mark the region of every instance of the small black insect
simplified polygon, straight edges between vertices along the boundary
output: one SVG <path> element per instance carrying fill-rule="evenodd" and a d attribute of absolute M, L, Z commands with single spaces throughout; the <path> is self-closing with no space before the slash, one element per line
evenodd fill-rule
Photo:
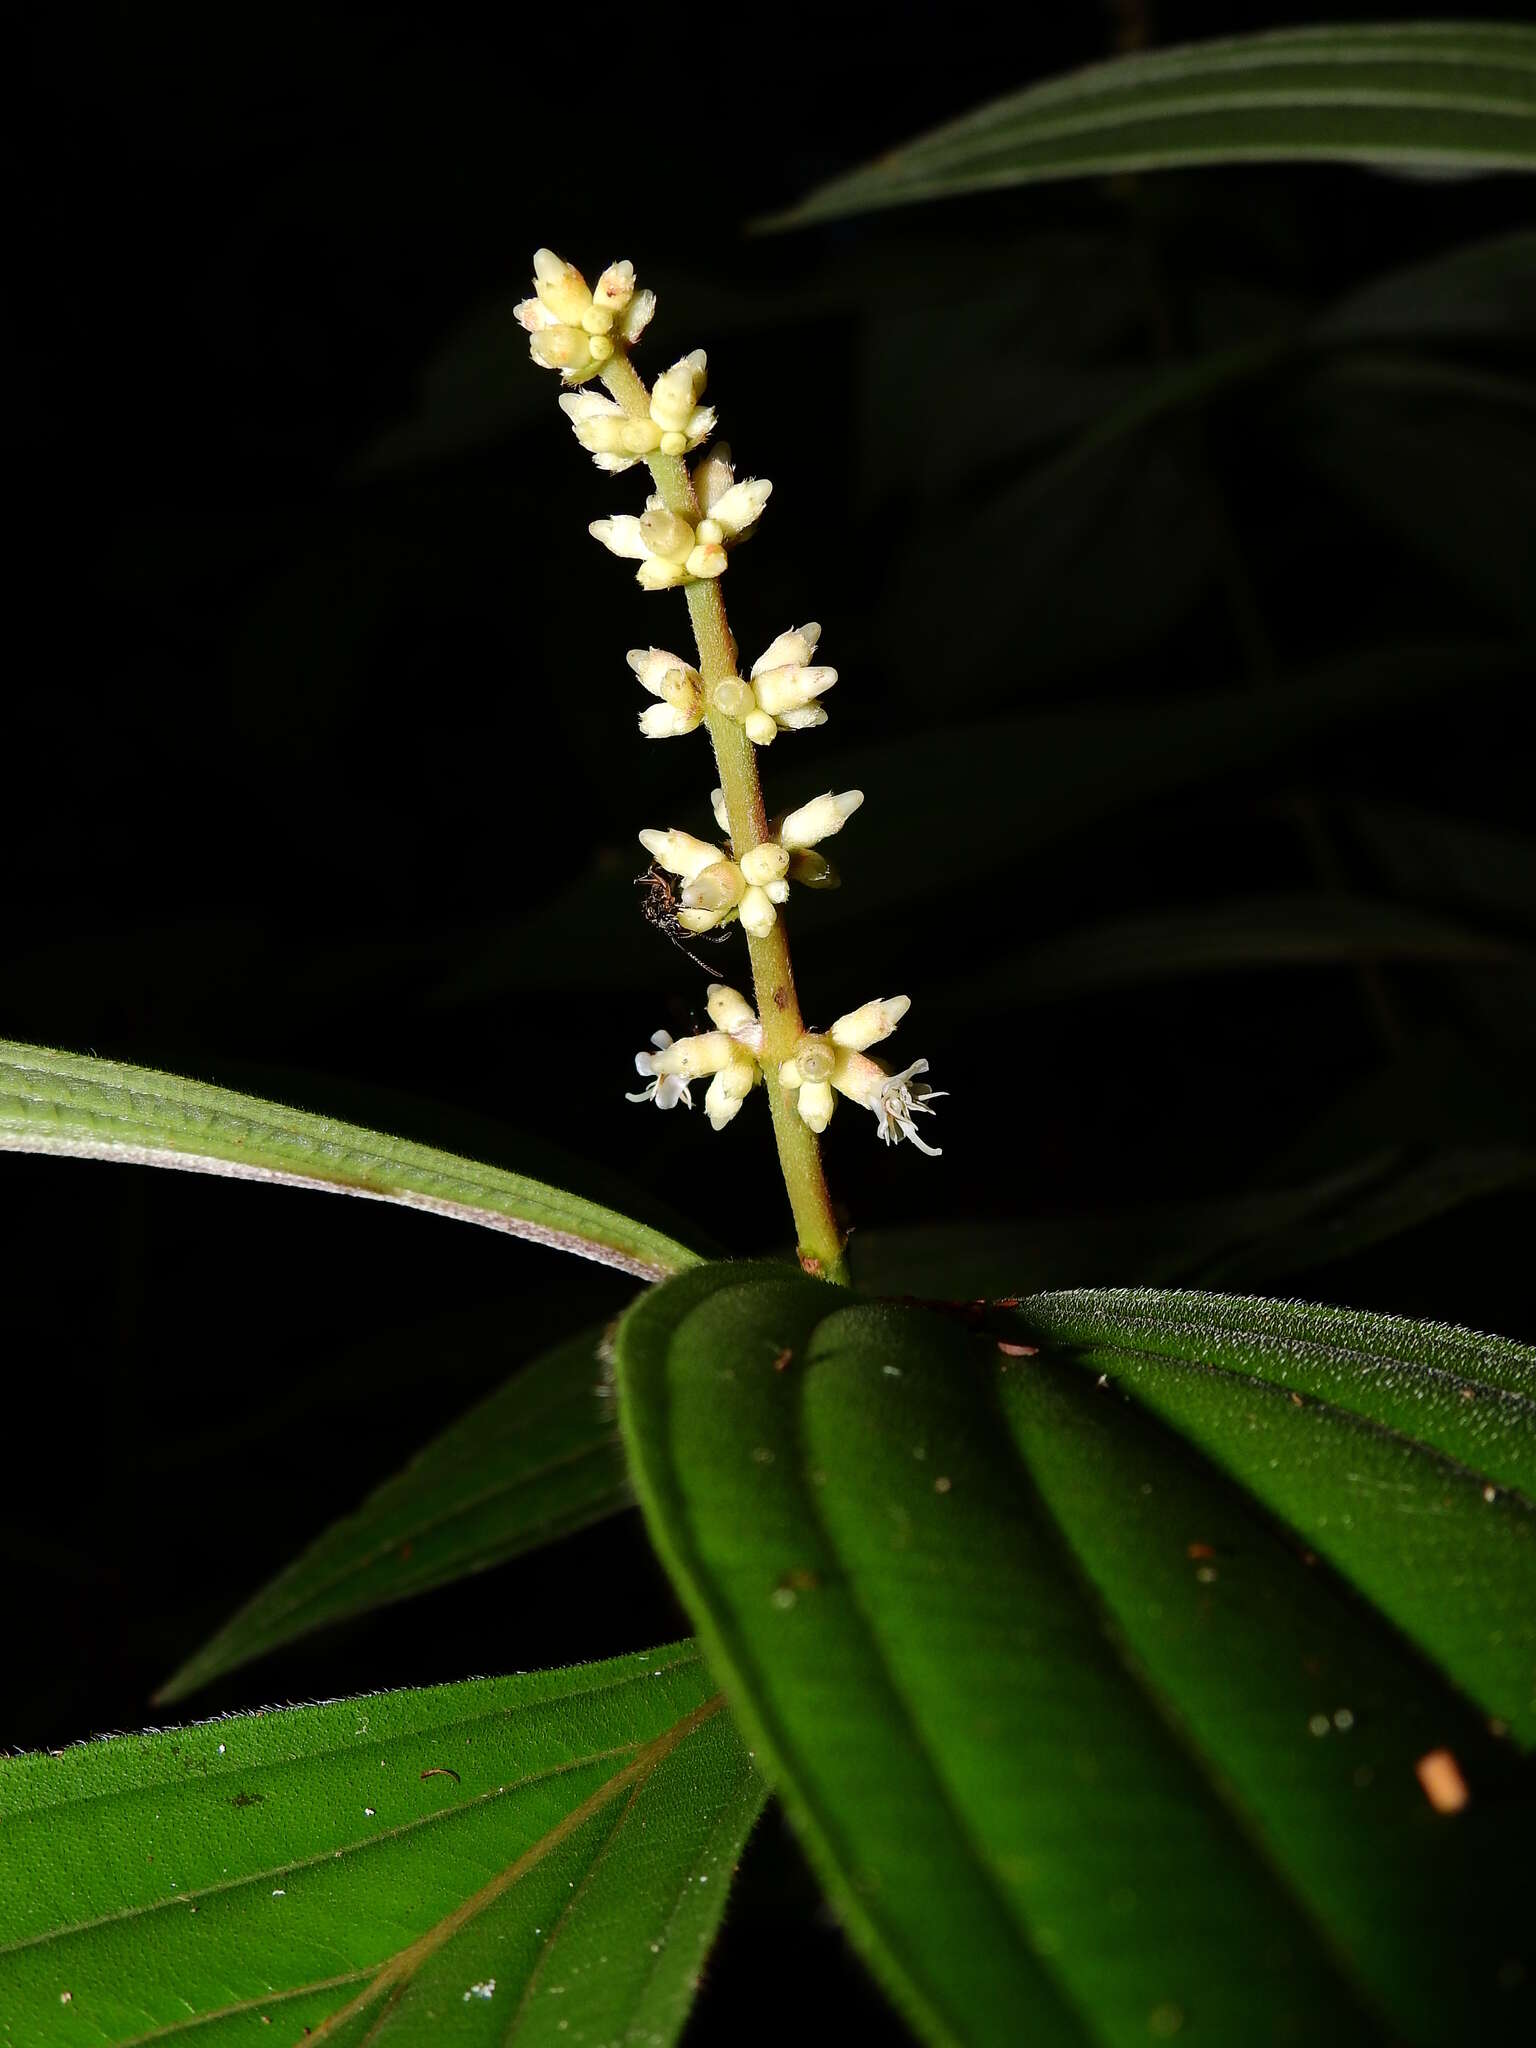
<path fill-rule="evenodd" d="M 704 972 L 713 973 L 709 965 L 694 953 L 681 935 L 686 931 L 677 918 L 677 890 L 675 878 L 653 862 L 645 873 L 635 878 L 635 885 L 641 892 L 641 910 L 645 920 L 662 932 Z M 718 944 L 728 942 L 729 928 L 718 928 L 704 933 L 686 933 L 687 939 L 699 939 Z"/>

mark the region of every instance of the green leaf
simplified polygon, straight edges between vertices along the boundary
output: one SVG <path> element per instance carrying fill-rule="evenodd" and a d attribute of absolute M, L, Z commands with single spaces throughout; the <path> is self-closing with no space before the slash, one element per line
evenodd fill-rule
<path fill-rule="evenodd" d="M 1390 961 L 1489 967 L 1508 966 L 1523 956 L 1509 942 L 1402 905 L 1348 896 L 1301 895 L 1179 907 L 1078 929 L 1001 962 L 962 991 L 949 991 L 958 1006 L 994 999 L 1026 1004 L 1075 998 L 1113 988 L 1203 973 L 1282 967 L 1345 965 Z"/>
<path fill-rule="evenodd" d="M 761 1805 L 762 1787 L 693 1647 L 687 1643 L 598 1665 L 360 1698 L 85 1744 L 51 1755 L 0 1759 L 0 2006 L 10 2038 L 36 2048 L 180 2041 L 206 2048 L 257 2040 L 416 2044 L 445 2038 L 470 2043 L 676 2038 L 742 1845 Z"/>
<path fill-rule="evenodd" d="M 1536 928 L 1536 841 L 1481 821 L 1447 817 L 1412 805 L 1362 801 L 1347 806 L 1342 814 L 1352 834 L 1388 882 L 1416 898 L 1446 904 L 1481 917 L 1500 919 L 1528 931 Z"/>
<path fill-rule="evenodd" d="M 0 1041 L 0 1150 L 121 1161 L 352 1194 L 480 1224 L 651 1279 L 698 1264 L 697 1253 L 637 1221 L 539 1181 L 315 1114 L 290 1109 L 209 1085 L 115 1062 Z"/>
<path fill-rule="evenodd" d="M 1351 292 L 1317 322 L 1313 332 L 1321 341 L 1333 343 L 1434 336 L 1448 338 L 1524 336 L 1536 327 L 1536 232 L 1521 230 L 1508 235 L 1470 243 L 1378 277 Z"/>
<path fill-rule="evenodd" d="M 1236 1243 L 1227 1255 L 1201 1264 L 1198 1275 L 1204 1283 L 1239 1287 L 1313 1269 L 1387 1241 L 1477 1201 L 1536 1187 L 1536 1149 L 1507 1144 L 1456 1149 L 1400 1164 L 1371 1185 L 1359 1189 L 1329 1213 L 1300 1214 L 1246 1244 Z"/>
<path fill-rule="evenodd" d="M 1139 54 L 1096 65 L 1009 94 L 831 181 L 765 225 L 781 229 L 931 198 L 1072 177 L 1244 162 L 1350 162 L 1422 172 L 1536 169 L 1536 31 L 1519 25 L 1446 21 L 1280 30 Z"/>
<path fill-rule="evenodd" d="M 1536 600 L 1531 585 L 1528 538 L 1536 513 L 1536 384 L 1409 357 L 1336 361 L 1299 388 L 1288 411 L 1290 445 L 1330 486 L 1362 510 L 1371 523 L 1397 538 L 1495 611 L 1536 632 Z"/>
<path fill-rule="evenodd" d="M 1016 1343 L 952 1315 L 849 1297 L 768 1268 L 712 1267 L 647 1293 L 619 1326 L 621 1417 L 647 1522 L 742 1723 L 864 1953 L 927 2040 L 948 2044 L 1270 2040 L 1443 2042 L 1531 2024 L 1532 1991 L 1515 1750 L 1314 1548 L 1303 1548 L 1214 1456 L 1200 1456 L 1152 1411 L 1147 1381 L 1199 1381 L 1216 1444 L 1254 1431 L 1252 1380 L 1116 1348 L 1113 1380 L 1073 1333 L 1093 1320 L 1093 1297 L 1045 1297 L 1024 1306 Z M 1482 1476 L 1315 1399 L 1298 1409 L 1278 1387 L 1270 1402 L 1313 1423 L 1302 1471 L 1331 1534 L 1341 1512 L 1409 1579 L 1434 1541 L 1463 1574 L 1438 1573 L 1436 1631 L 1521 1633 L 1527 1692 L 1536 1573 L 1524 1500 L 1481 1501 Z M 1536 1353 L 1422 1329 L 1402 1350 L 1477 1367 L 1484 1449 L 1503 1470 L 1505 1418 L 1524 1414 L 1508 1382 L 1536 1372 Z M 1265 1346 L 1277 1373 L 1290 1356 L 1287 1312 L 1268 1305 Z M 1462 1513 L 1475 1503 L 1487 1526 L 1523 1530 L 1492 1556 Z M 1356 1481 L 1389 1454 L 1400 1464 L 1398 1492 Z M 1373 1385 L 1388 1368 L 1375 1356 L 1338 1366 Z M 1424 1368 L 1391 1413 L 1434 1394 Z"/>
<path fill-rule="evenodd" d="M 1031 1296 L 1018 1312 L 1027 1335 L 1073 1351 L 1179 1430 L 1347 1577 L 1483 1707 L 1529 1745 L 1536 1733 L 1536 1350 L 1495 1337 L 1390 1316 L 1213 1294 L 1125 1290 L 1085 1290 Z"/>
<path fill-rule="evenodd" d="M 1117 1274 L 1142 1283 L 1165 1283 L 1201 1274 L 1222 1255 L 1265 1246 L 1320 1219 L 1350 1213 L 1352 1202 L 1374 1196 L 1395 1161 L 1389 1152 L 1304 1184 L 1197 1201 L 1156 1200 L 1125 1210 L 932 1223 L 904 1228 L 859 1230 L 847 1247 L 855 1283 L 866 1292 L 970 1303 L 1043 1287 L 1097 1283 Z"/>
<path fill-rule="evenodd" d="M 608 1379 L 597 1358 L 602 1331 L 592 1329 L 528 1364 L 418 1455 L 406 1469 L 376 1490 L 356 1512 L 336 1523 L 250 1601 L 160 1689 L 157 1701 L 175 1701 L 217 1677 L 316 1629 L 489 1568 L 613 1514 L 631 1503 Z"/>
<path fill-rule="evenodd" d="M 1413 1157 L 1389 1150 L 1314 1182 L 1198 1201 L 1161 1201 L 1122 1211 L 953 1222 L 857 1232 L 848 1246 L 854 1280 L 864 1290 L 966 1303 L 1037 1288 L 1104 1283 L 1112 1273 L 1137 1284 L 1266 1285 L 1362 1251 L 1483 1199 L 1536 1186 L 1536 1148 L 1505 1144 L 1461 1147 Z"/>

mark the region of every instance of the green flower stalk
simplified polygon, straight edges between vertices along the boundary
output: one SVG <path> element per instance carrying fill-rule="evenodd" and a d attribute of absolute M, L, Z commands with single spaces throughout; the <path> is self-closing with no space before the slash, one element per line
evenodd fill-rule
<path fill-rule="evenodd" d="M 782 734 L 811 730 L 827 722 L 823 699 L 838 671 L 815 663 L 821 628 L 815 622 L 781 633 L 743 676 L 719 586 L 735 548 L 754 533 L 773 491 L 767 479 L 737 479 L 728 446 L 713 442 L 717 414 L 702 402 L 708 365 L 702 349 L 683 357 L 647 388 L 628 358 L 656 310 L 654 294 L 637 289 L 631 263 L 613 263 L 590 289 L 575 267 L 543 248 L 534 256 L 534 296 L 517 307 L 536 363 L 559 372 L 570 389 L 559 400 L 579 441 L 602 471 L 617 474 L 645 462 L 654 487 L 642 513 L 595 520 L 589 530 L 612 554 L 637 563 L 636 580 L 645 591 L 683 590 L 698 651 L 694 662 L 655 646 L 630 651 L 629 666 L 653 701 L 640 712 L 641 733 L 651 739 L 683 737 L 703 726 L 713 745 L 719 781 L 711 796 L 719 843 L 672 826 L 639 833 L 651 860 L 681 883 L 677 923 L 695 934 L 738 923 L 746 937 L 756 1005 L 726 983 L 711 984 L 706 1001 L 712 1028 L 675 1042 L 663 1031 L 635 1059 L 645 1086 L 629 1100 L 692 1108 L 694 1082 L 707 1082 L 703 1106 L 713 1129 L 724 1129 L 760 1083 L 767 1095 L 803 1267 L 831 1281 L 847 1281 L 843 1243 L 826 1186 L 818 1145 L 840 1095 L 873 1113 L 881 1139 L 938 1155 L 915 1128 L 936 1097 L 921 1059 L 895 1074 L 867 1053 L 892 1033 L 911 1005 L 906 995 L 867 1002 L 815 1034 L 803 1025 L 782 912 L 794 883 L 824 880 L 828 867 L 817 847 L 840 831 L 864 801 L 862 791 L 825 792 L 772 819 L 764 803 L 756 756 Z"/>

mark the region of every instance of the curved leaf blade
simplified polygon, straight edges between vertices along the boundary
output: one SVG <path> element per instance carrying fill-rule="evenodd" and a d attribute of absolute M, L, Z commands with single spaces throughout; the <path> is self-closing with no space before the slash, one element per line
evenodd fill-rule
<path fill-rule="evenodd" d="M 1529 1945 L 1517 1901 L 1518 1846 L 1504 1806 L 1514 1759 L 1476 1711 L 1213 1464 L 1193 1455 L 1156 1419 L 1107 1395 L 1071 1356 L 1029 1358 L 951 1316 L 836 1297 L 798 1278 L 740 1266 L 682 1277 L 636 1303 L 618 1333 L 621 1417 L 650 1527 L 732 1701 L 859 1942 L 906 2013 L 933 2042 L 1136 2041 L 1168 2034 L 1220 2043 L 1272 2030 L 1315 2041 L 1446 2040 L 1466 2023 L 1515 2013 L 1506 1965 Z M 1475 1792 L 1468 1818 L 1434 1813 L 1415 1768 L 1436 1747 L 1450 1750 Z M 1195 1540 L 1227 1565 L 1219 1598 L 1188 1554 Z M 1415 1955 L 1425 1925 L 1444 1929 L 1438 1954 Z M 1310 1726 L 1327 1693 L 1329 1721 L 1332 1748 Z"/>
<path fill-rule="evenodd" d="M 221 1088 L 115 1062 L 0 1041 L 0 1150 L 135 1163 L 354 1195 L 417 1209 L 492 1228 L 653 1280 L 696 1264 L 698 1254 L 636 1220 L 539 1181 L 313 1113 L 298 1111 Z"/>
<path fill-rule="evenodd" d="M 561 2019 L 602 2039 L 643 2024 L 648 2039 L 676 2038 L 741 1845 L 761 1805 L 762 1789 L 691 1644 L 599 1665 L 343 1701 L 92 1743 L 54 1755 L 0 1759 L 0 2010 L 29 2044 L 187 2041 L 206 2048 L 254 2038 L 265 2021 L 286 2038 L 407 2044 L 439 2038 L 446 2008 L 465 2043 L 543 2042 Z"/>
<path fill-rule="evenodd" d="M 1135 1289 L 1032 1295 L 1016 1311 L 1024 1335 L 1074 1354 L 1183 1434 L 1355 1585 L 1468 1694 L 1527 1746 L 1536 1741 L 1536 1349 L 1499 1338 L 1395 1317 L 1233 1296 Z"/>
<path fill-rule="evenodd" d="M 528 1363 L 370 1495 L 357 1511 L 337 1522 L 238 1611 L 159 1691 L 156 1702 L 178 1700 L 218 1677 L 315 1630 L 483 1571 L 620 1511 L 632 1503 L 608 1379 L 597 1358 L 601 1331 L 593 1329 Z"/>
<path fill-rule="evenodd" d="M 831 181 L 764 226 L 792 227 L 922 200 L 1062 178 L 1248 162 L 1345 162 L 1428 172 L 1536 169 L 1536 31 L 1520 25 L 1442 21 L 1269 31 L 1117 58 L 1009 94 Z"/>

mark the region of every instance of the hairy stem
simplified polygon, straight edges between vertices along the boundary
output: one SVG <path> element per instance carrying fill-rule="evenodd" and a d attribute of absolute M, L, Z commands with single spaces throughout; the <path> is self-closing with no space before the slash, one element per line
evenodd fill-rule
<path fill-rule="evenodd" d="M 778 1068 L 791 1056 L 804 1028 L 794 981 L 783 913 L 764 937 L 747 936 L 757 1012 L 764 1028 L 762 1063 L 780 1164 L 795 1222 L 801 1263 L 807 1270 L 843 1285 L 848 1278 L 842 1243 L 822 1168 L 818 1141 L 778 1083 Z M 714 749 L 735 860 L 769 836 L 754 747 L 740 724 L 707 704 L 704 721 Z M 738 673 L 738 652 L 729 627 L 719 580 L 689 582 L 686 595 L 705 687 Z M 668 509 L 695 526 L 702 515 L 684 458 L 658 455 L 648 458 L 649 470 Z M 607 391 L 632 415 L 646 416 L 649 405 L 648 389 L 625 355 L 616 354 L 600 372 Z"/>

